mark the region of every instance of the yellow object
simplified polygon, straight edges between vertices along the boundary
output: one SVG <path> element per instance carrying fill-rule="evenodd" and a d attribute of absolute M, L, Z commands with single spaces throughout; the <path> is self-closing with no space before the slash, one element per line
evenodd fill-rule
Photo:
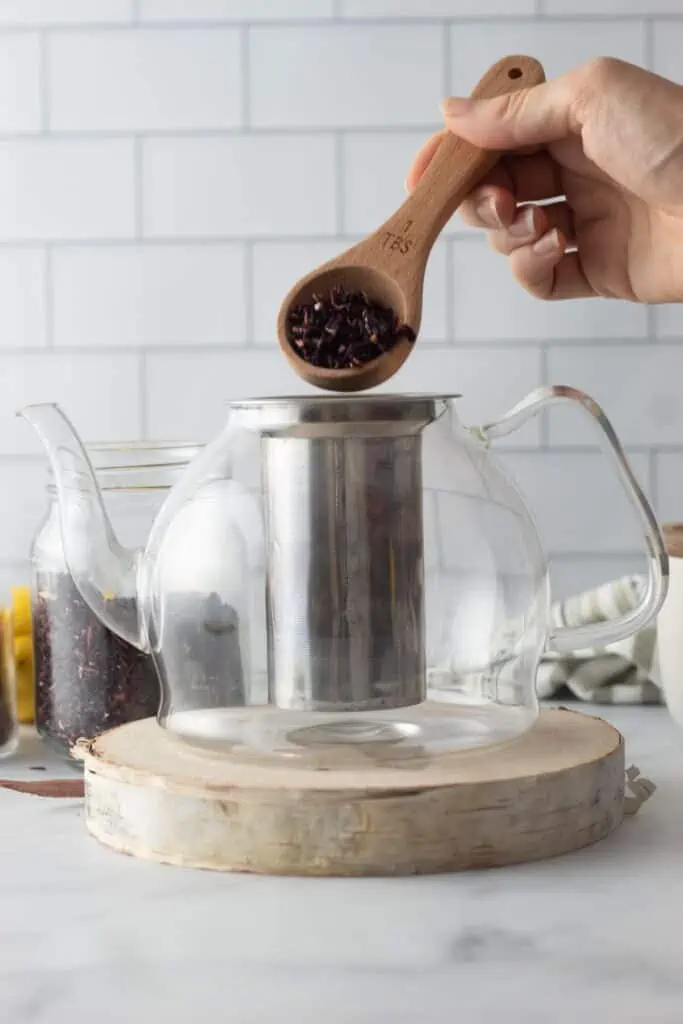
<path fill-rule="evenodd" d="M 33 650 L 32 635 L 31 600 L 30 587 L 14 587 L 11 591 L 11 605 L 8 611 L 12 624 L 16 687 L 17 714 L 20 723 L 27 724 L 33 723 L 35 715 Z"/>

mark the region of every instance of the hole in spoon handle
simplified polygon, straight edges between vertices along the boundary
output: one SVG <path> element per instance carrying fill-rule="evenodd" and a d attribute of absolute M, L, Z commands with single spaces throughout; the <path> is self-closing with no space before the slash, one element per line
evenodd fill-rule
<path fill-rule="evenodd" d="M 538 85 L 545 81 L 545 75 L 542 65 L 536 59 L 523 55 L 512 55 L 504 58 L 492 65 L 479 81 L 471 94 L 473 98 L 482 98 L 493 97 Z"/>

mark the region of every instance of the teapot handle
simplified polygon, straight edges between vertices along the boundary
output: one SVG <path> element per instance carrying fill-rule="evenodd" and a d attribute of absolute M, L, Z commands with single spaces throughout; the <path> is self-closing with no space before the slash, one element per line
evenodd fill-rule
<path fill-rule="evenodd" d="M 567 386 L 545 386 L 531 393 L 499 420 L 479 427 L 475 432 L 486 442 L 508 435 L 549 405 L 561 402 L 575 403 L 584 409 L 600 429 L 602 445 L 615 467 L 624 491 L 640 522 L 648 559 L 648 582 L 639 605 L 619 617 L 606 621 L 570 627 L 556 627 L 551 629 L 547 641 L 547 649 L 560 652 L 607 646 L 640 631 L 656 616 L 667 594 L 669 577 L 669 561 L 663 536 L 651 507 L 634 476 L 622 447 L 610 422 L 598 404 L 585 393 Z"/>

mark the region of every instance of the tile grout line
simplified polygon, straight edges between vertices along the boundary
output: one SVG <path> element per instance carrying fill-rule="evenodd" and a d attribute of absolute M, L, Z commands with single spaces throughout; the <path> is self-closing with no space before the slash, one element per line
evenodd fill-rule
<path fill-rule="evenodd" d="M 583 560 L 590 560 L 598 558 L 616 562 L 624 559 L 642 555 L 642 551 L 635 549 L 620 549 L 616 551 L 592 550 L 577 549 L 577 550 L 562 551 L 552 550 L 546 551 L 546 558 L 551 559 L 565 561 L 567 562 L 580 559 Z"/>
<path fill-rule="evenodd" d="M 346 166 L 346 152 L 344 136 L 343 132 L 335 132 L 334 139 L 335 191 L 334 197 L 335 207 L 335 222 L 338 235 L 343 236 L 346 217 L 345 200 Z"/>
<path fill-rule="evenodd" d="M 134 237 L 137 242 L 144 236 L 144 211 L 143 207 L 144 201 L 143 140 L 142 136 L 136 135 L 133 138 L 133 177 L 134 231 Z"/>
<path fill-rule="evenodd" d="M 139 389 L 138 404 L 139 428 L 141 440 L 148 440 L 148 420 L 147 397 L 147 352 L 141 349 L 138 354 L 138 385 Z"/>
<path fill-rule="evenodd" d="M 443 26 L 442 51 L 443 68 L 442 97 L 448 97 L 451 93 L 452 71 L 451 48 L 451 25 L 446 21 Z"/>
<path fill-rule="evenodd" d="M 473 351 L 513 355 L 520 352 L 535 352 L 539 350 L 539 343 L 512 339 L 459 339 L 455 341 L 421 335 L 420 344 L 434 354 Z M 130 354 L 142 347 L 153 353 L 167 353 L 190 349 L 200 352 L 213 352 L 220 349 L 223 343 L 212 343 L 194 344 L 189 337 L 186 342 L 143 345 L 115 345 L 91 346 L 73 345 L 59 346 L 59 351 L 67 355 L 87 354 L 96 351 L 102 354 Z M 632 340 L 628 343 L 617 341 L 596 344 L 595 340 L 581 339 L 579 343 L 573 341 L 553 340 L 553 348 L 565 351 L 572 349 L 602 349 L 613 350 L 621 347 L 642 349 L 648 345 L 646 339 Z M 13 353 L 31 356 L 40 355 L 44 348 L 37 346 L 0 345 L 0 358 Z M 680 349 L 680 339 L 671 339 L 669 347 Z M 234 351 L 245 346 L 230 343 L 229 350 Z M 37 248 L 35 242 L 31 249 Z M 246 240 L 244 245 L 251 244 Z"/>
<path fill-rule="evenodd" d="M 392 136 L 406 134 L 414 134 L 421 138 L 425 132 L 436 130 L 439 121 L 436 117 L 433 121 L 413 122 L 401 125 L 321 125 L 285 127 L 271 126 L 266 128 L 237 125 L 220 128 L 147 129 L 144 133 L 144 138 L 170 142 L 232 140 L 245 137 L 298 140 L 302 138 L 318 139 L 331 136 L 337 131 L 345 131 L 360 135 Z M 49 130 L 55 139 L 64 142 L 100 142 L 128 140 L 134 129 L 120 130 Z M 39 136 L 39 131 L 0 131 L 0 143 L 26 142 Z"/>
<path fill-rule="evenodd" d="M 246 347 L 253 349 L 255 345 L 255 299 L 254 276 L 254 247 L 252 241 L 246 241 L 243 258 L 244 262 L 244 291 L 245 331 Z"/>
<path fill-rule="evenodd" d="M 40 130 L 43 135 L 50 134 L 51 109 L 49 79 L 50 74 L 49 57 L 49 40 L 46 32 L 41 31 L 39 35 L 39 84 L 40 110 Z"/>
<path fill-rule="evenodd" d="M 646 327 L 647 343 L 657 345 L 663 340 L 659 337 L 657 326 L 655 309 L 653 304 L 647 303 L 645 306 L 645 313 Z"/>
<path fill-rule="evenodd" d="M 224 140 L 228 141 L 245 137 L 298 140 L 302 138 L 314 139 L 332 135 L 339 131 L 362 135 L 394 136 L 415 133 L 417 143 L 423 139 L 424 133 L 435 131 L 439 126 L 439 119 L 436 114 L 433 119 L 399 124 L 317 124 L 305 126 L 271 126 L 235 125 L 219 128 L 209 128 L 145 129 L 144 138 L 172 142 L 179 141 L 209 141 Z M 50 130 L 54 138 L 62 142 L 113 141 L 128 140 L 134 129 L 107 130 Z M 0 143 L 26 142 L 39 136 L 39 131 L 0 131 Z"/>
<path fill-rule="evenodd" d="M 215 234 L 176 233 L 171 235 L 159 232 L 147 235 L 139 241 L 149 246 L 192 246 L 200 244 L 209 247 L 230 244 L 238 245 L 245 241 L 252 241 L 256 244 L 289 244 L 332 241 L 350 244 L 361 239 L 364 233 L 343 230 L 319 233 L 306 232 L 298 234 L 287 232 L 276 234 L 233 234 L 220 232 Z M 72 237 L 12 237 L 0 238 L 0 250 L 8 248 L 12 249 L 31 248 L 47 240 L 57 248 L 115 248 L 129 245 L 134 238 L 131 233 L 117 237 L 108 236 Z M 643 342 L 648 340 L 646 331 L 641 334 L 599 335 L 597 341 L 615 341 L 619 343 Z M 484 243 L 482 239 L 459 233 L 444 233 L 442 239 L 456 245 L 475 245 Z M 581 343 L 581 335 L 560 335 L 557 340 Z M 524 345 L 525 337 L 513 339 L 508 335 L 500 335 L 502 340 L 513 340 Z M 583 340 L 592 343 L 596 340 L 595 335 L 586 335 Z M 366 232 L 373 230 L 376 225 L 366 227 Z"/>
<path fill-rule="evenodd" d="M 44 250 L 44 290 L 45 342 L 46 348 L 53 351 L 55 350 L 54 338 L 54 295 L 53 272 L 53 254 L 51 246 L 47 244 Z"/>
<path fill-rule="evenodd" d="M 241 82 L 242 92 L 241 119 L 242 123 L 241 127 L 242 131 L 249 128 L 251 120 L 251 87 L 250 83 L 251 75 L 251 39 L 250 26 L 246 25 L 240 31 Z"/>
<path fill-rule="evenodd" d="M 649 497 L 653 504 L 656 512 L 659 502 L 659 481 L 658 452 L 656 448 L 651 448 L 649 452 L 648 460 L 648 477 Z"/>
<path fill-rule="evenodd" d="M 550 433 L 548 417 L 548 409 L 541 411 L 539 419 L 539 450 L 549 451 L 551 449 L 550 440 Z M 541 345 L 539 349 L 540 355 L 541 382 L 544 386 L 549 384 L 549 353 L 546 345 Z"/>
<path fill-rule="evenodd" d="M 652 18 L 646 17 L 643 20 L 644 35 L 643 44 L 644 67 L 653 72 L 655 61 L 654 22 Z"/>
<path fill-rule="evenodd" d="M 296 30 L 311 28 L 335 28 L 340 20 L 347 26 L 361 28 L 405 27 L 409 30 L 421 26 L 438 26 L 443 24 L 445 15 L 403 16 L 399 15 L 362 17 L 358 16 L 330 16 L 295 19 L 266 18 L 255 21 L 248 18 L 232 18 L 169 20 L 141 20 L 134 23 L 136 30 L 146 33 L 252 27 L 258 30 Z M 540 11 L 533 10 L 526 13 L 507 14 L 499 13 L 468 15 L 464 14 L 447 16 L 450 24 L 469 27 L 478 26 L 488 27 L 494 24 L 530 26 L 540 15 L 550 24 L 560 26 L 565 23 L 574 24 L 631 24 L 640 22 L 649 17 L 656 17 L 657 21 L 681 25 L 683 16 L 680 12 L 659 15 L 595 13 L 588 11 L 577 14 L 566 12 L 557 15 L 549 14 L 544 8 L 543 0 L 539 0 Z M 85 31 L 113 33 L 129 28 L 133 22 L 129 16 L 119 21 L 100 22 L 84 20 L 79 22 L 61 23 L 46 21 L 38 25 L 30 22 L 0 25 L 0 32 L 5 35 L 35 34 L 36 30 L 46 30 L 63 35 Z"/>
<path fill-rule="evenodd" d="M 455 276 L 454 247 L 452 243 L 452 239 L 447 239 L 445 249 L 446 298 L 446 343 L 453 348 L 455 344 L 456 322 L 454 278 Z"/>

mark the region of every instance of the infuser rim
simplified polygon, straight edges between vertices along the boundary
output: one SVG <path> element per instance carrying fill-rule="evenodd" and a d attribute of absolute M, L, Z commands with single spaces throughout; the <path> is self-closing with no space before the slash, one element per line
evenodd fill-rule
<path fill-rule="evenodd" d="M 452 399 L 460 396 L 426 393 L 399 394 L 387 393 L 343 394 L 319 394 L 284 397 L 274 396 L 236 400 L 229 405 L 230 415 L 266 435 L 313 438 L 311 437 L 388 436 L 416 433 L 439 418 L 449 407 Z"/>
<path fill-rule="evenodd" d="M 401 401 L 450 401 L 462 398 L 462 393 L 424 392 L 395 393 L 383 392 L 382 393 L 348 394 L 328 394 L 268 396 L 229 400 L 228 404 L 230 408 L 251 408 L 255 406 L 272 405 L 286 403 L 340 404 L 370 402 L 374 404 Z"/>

